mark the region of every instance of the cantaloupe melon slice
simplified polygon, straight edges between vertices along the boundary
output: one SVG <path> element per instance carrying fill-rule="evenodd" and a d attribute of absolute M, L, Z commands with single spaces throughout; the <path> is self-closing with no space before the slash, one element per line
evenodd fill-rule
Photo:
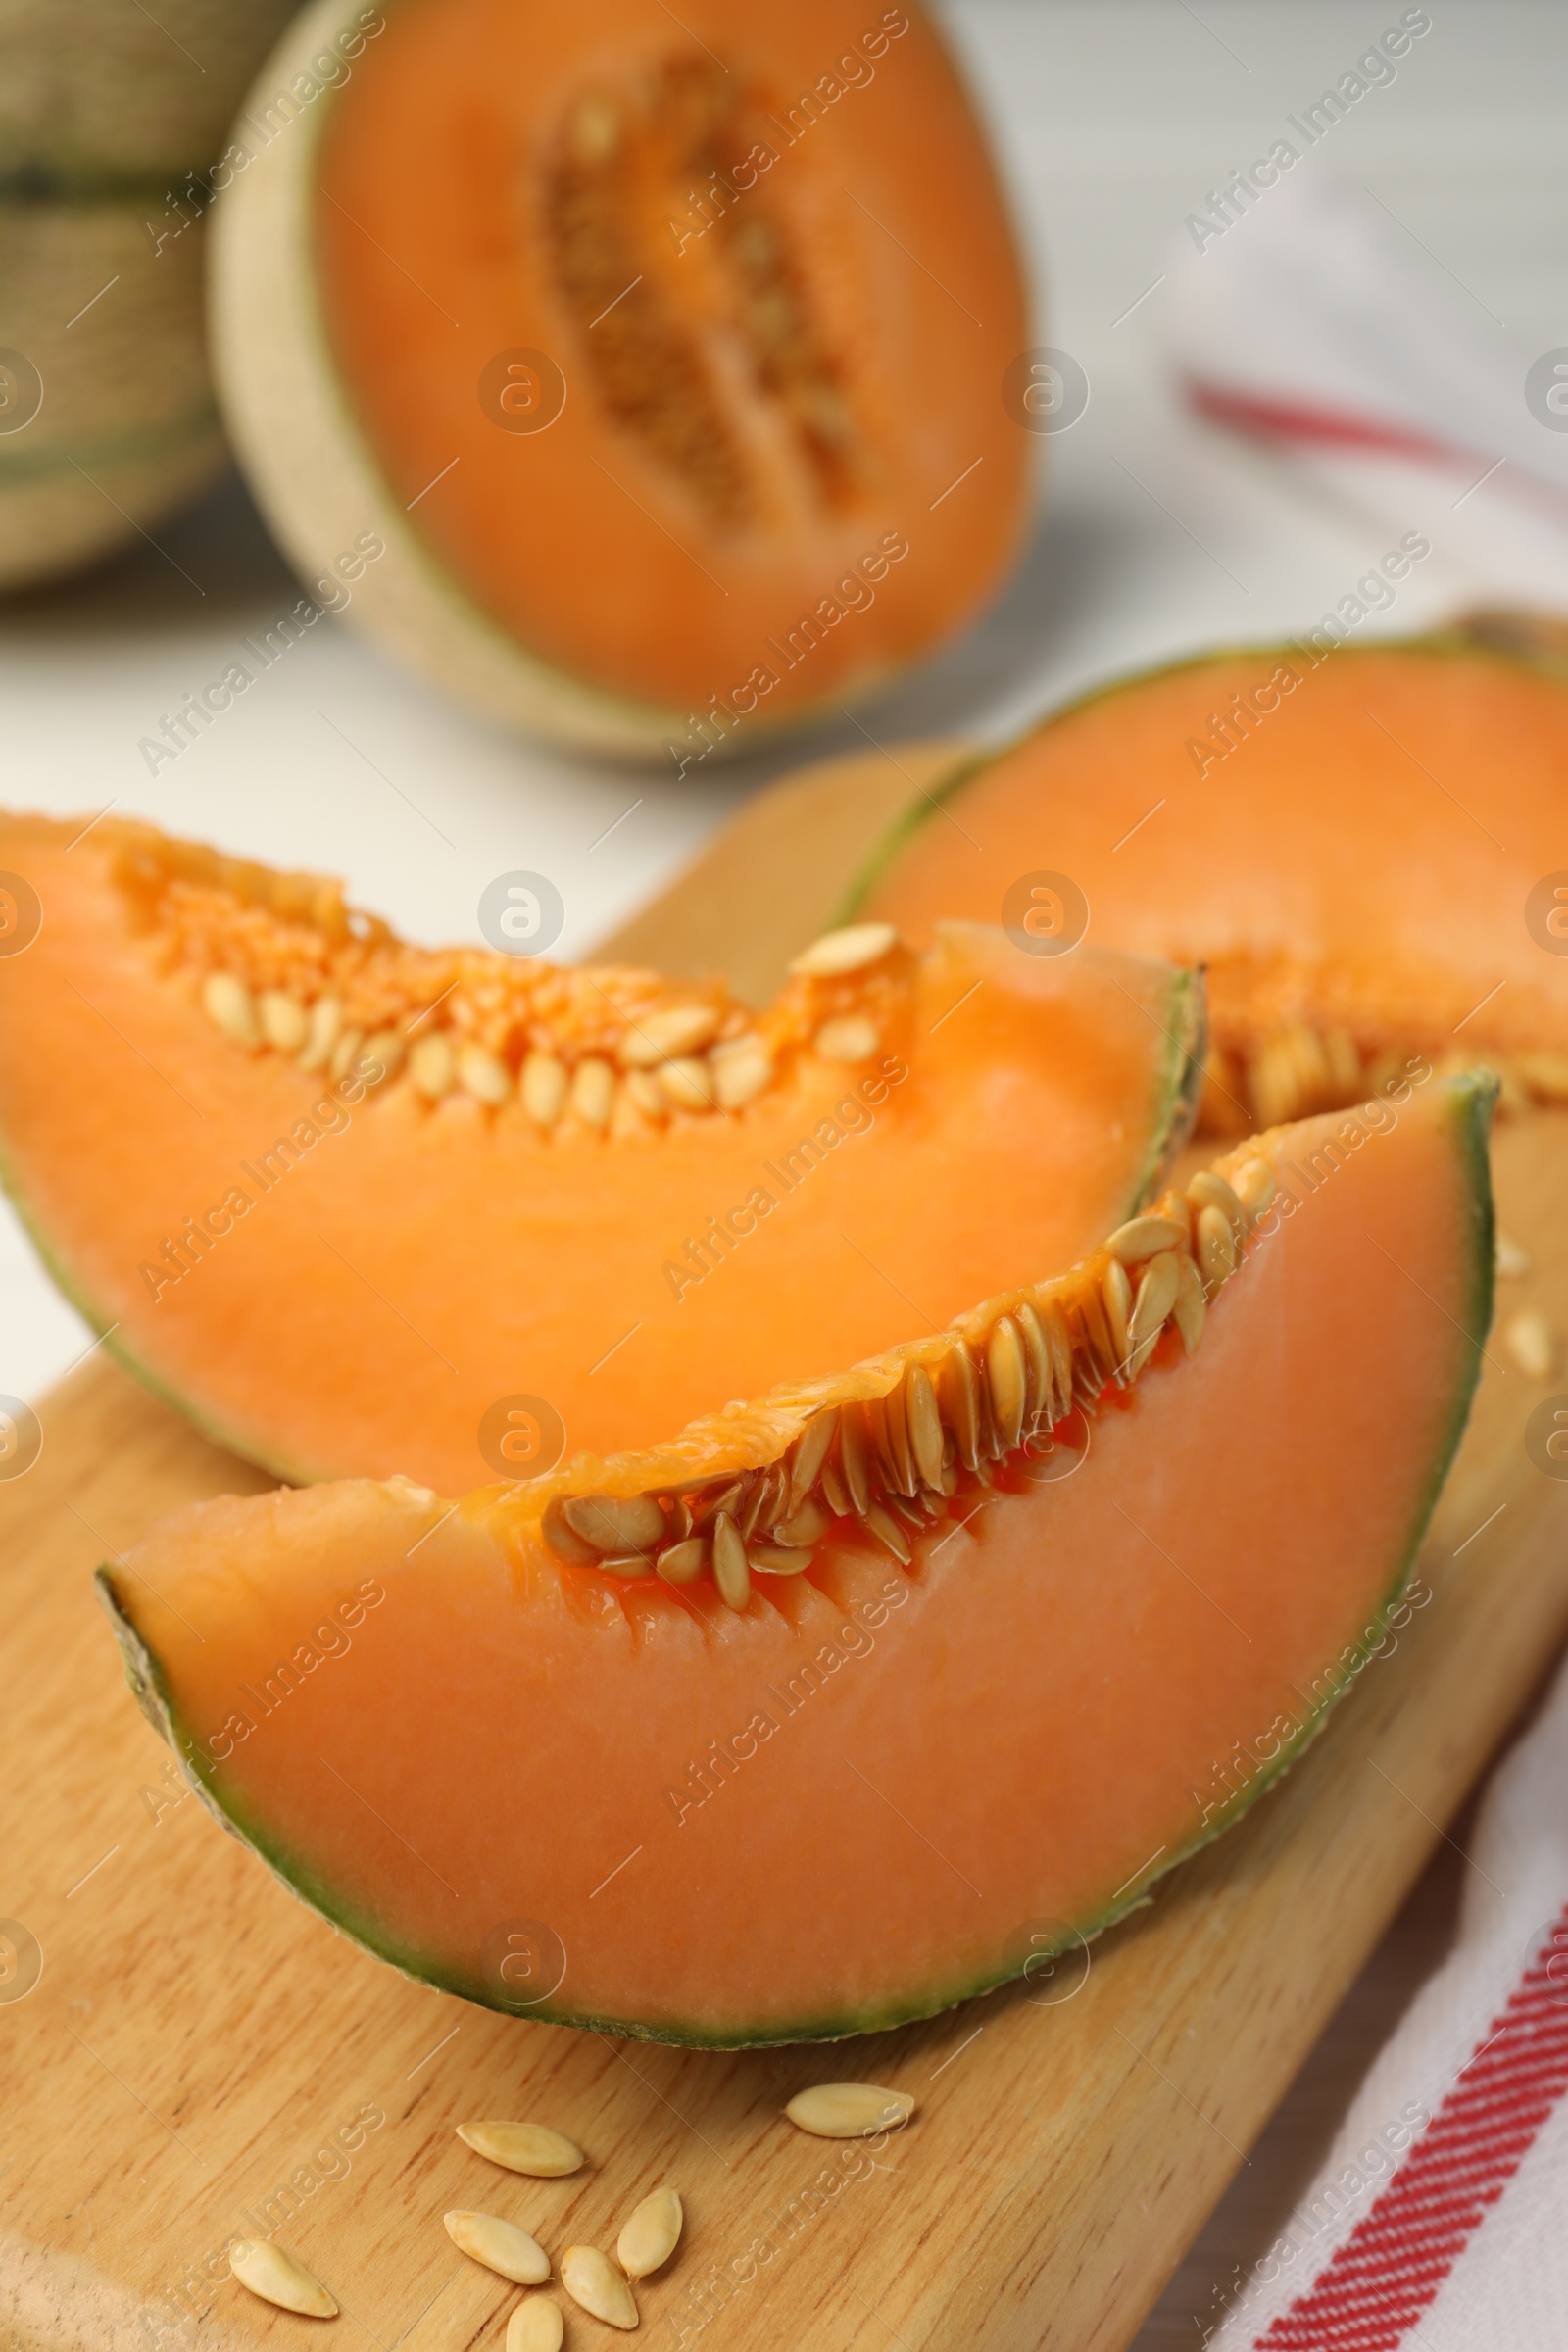
<path fill-rule="evenodd" d="M 1045 943 L 1067 880 L 1070 914 L 1098 944 L 1206 964 L 1215 1057 L 1203 1122 L 1237 1132 L 1354 1100 L 1417 1051 L 1440 1064 L 1487 1058 L 1501 1066 L 1509 1096 L 1568 1101 L 1568 679 L 1561 662 L 1518 660 L 1458 631 L 1425 640 L 1364 646 L 1307 642 L 1224 652 L 1102 688 L 1053 716 L 1009 749 L 957 765 L 948 787 L 912 800 L 906 817 L 876 853 L 851 904 L 894 920 L 918 944 L 939 916 L 1029 923 Z M 927 821 L 945 798 L 961 824 Z"/>
<path fill-rule="evenodd" d="M 214 222 L 217 371 L 231 434 L 270 520 L 310 578 L 373 528 L 388 548 L 349 612 L 413 666 L 507 720 L 583 745 L 688 765 L 864 692 L 960 627 L 1001 581 L 1026 524 L 1027 415 L 1004 406 L 1004 374 L 1029 368 L 1019 263 L 984 136 L 935 24 L 916 1 L 883 10 L 842 0 L 697 0 L 673 13 L 657 0 L 398 0 L 342 82 L 316 98 L 232 184 Z M 257 84 L 259 105 L 362 15 L 357 0 L 321 0 L 289 34 Z"/>
<path fill-rule="evenodd" d="M 1201 987 L 1172 967 L 1092 955 L 1043 966 L 992 930 L 964 925 L 917 960 L 884 927 L 819 944 L 772 1005 L 754 1015 L 718 980 L 675 982 L 642 970 L 570 970 L 483 949 L 416 950 L 345 906 L 338 885 L 239 863 L 109 819 L 98 825 L 0 822 L 0 869 L 10 869 L 14 954 L 0 955 L 0 1159 L 8 1185 L 63 1283 L 124 1359 L 238 1448 L 295 1477 L 408 1472 L 458 1494 L 520 1461 L 518 1431 L 552 1430 L 537 1468 L 573 1449 L 623 1447 L 785 1377 L 808 1378 L 894 1343 L 915 1315 L 937 1327 L 1021 1270 L 1064 1262 L 1147 1199 L 1189 1127 L 1201 1054 Z M 535 915 L 523 882 L 501 921 Z"/>
<path fill-rule="evenodd" d="M 398 1480 L 189 1506 L 101 1576 L 134 1687 L 208 1801 L 292 1886 L 368 1947 L 433 1984 L 520 2014 L 718 2045 L 836 2035 L 933 2012 L 1096 1932 L 1229 1821 L 1297 1754 L 1381 1638 L 1465 1418 L 1490 1314 L 1493 1238 L 1486 1157 L 1491 1079 L 1408 1083 L 1349 1115 L 1275 1132 L 1191 1183 L 1054 1281 L 1014 1289 L 850 1372 L 709 1416 L 667 1443 L 454 1504 Z"/>

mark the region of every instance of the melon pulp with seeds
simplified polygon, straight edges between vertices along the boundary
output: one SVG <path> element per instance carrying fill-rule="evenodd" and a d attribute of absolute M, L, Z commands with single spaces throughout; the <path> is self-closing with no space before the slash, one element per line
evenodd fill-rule
<path fill-rule="evenodd" d="M 917 945 L 938 917 L 958 914 L 1027 926 L 1045 947 L 1085 921 L 1095 943 L 1206 965 L 1213 1056 L 1201 1123 L 1232 1133 L 1354 1101 L 1416 1054 L 1442 1066 L 1487 1058 L 1504 1076 L 1505 1100 L 1568 1101 L 1568 671 L 1545 661 L 1526 662 L 1460 633 L 1365 647 L 1301 644 L 1225 652 L 1103 688 L 1060 711 L 1009 749 L 956 765 L 950 782 L 921 796 L 872 858 L 852 904 L 895 920 Z"/>
<path fill-rule="evenodd" d="M 916 660 L 969 619 L 1009 566 L 1023 526 L 1026 436 L 1003 407 L 1003 375 L 1028 340 L 1012 236 L 984 137 L 935 25 L 917 5 L 701 0 L 672 13 L 658 0 L 399 0 L 346 80 L 320 95 L 229 189 L 217 216 L 216 354 L 226 416 L 254 490 L 307 577 L 375 528 L 389 552 L 359 589 L 350 613 L 411 664 L 505 719 L 587 746 L 687 763 L 858 695 Z M 257 87 L 281 87 L 354 13 L 354 0 L 324 0 L 290 32 Z"/>
<path fill-rule="evenodd" d="M 647 970 L 564 968 L 476 949 L 416 950 L 345 905 L 337 884 L 245 864 L 110 818 L 96 825 L 0 822 L 0 860 L 40 915 L 32 944 L 0 959 L 0 1159 L 15 1200 L 67 1289 L 123 1358 L 237 1449 L 295 1477 L 405 1473 L 461 1494 L 489 1476 L 550 1468 L 564 1450 L 621 1448 L 784 1377 L 805 1379 L 892 1344 L 914 1313 L 936 1327 L 1014 1274 L 1071 1258 L 1145 1200 L 1188 1130 L 1201 1055 L 1201 990 L 1191 974 L 1114 956 L 1043 966 L 983 926 L 959 926 L 917 960 L 882 926 L 818 944 L 771 1005 L 754 1014 L 718 981 L 666 981 Z"/>
<path fill-rule="evenodd" d="M 189 1505 L 100 1575 L 133 1687 L 205 1798 L 283 1880 L 359 1941 L 431 1984 L 518 2014 L 716 2046 L 838 2035 L 933 2013 L 1094 1934 L 1230 1820 L 1296 1755 L 1382 1638 L 1467 1412 L 1490 1312 L 1493 1238 L 1485 1141 L 1494 1083 L 1487 1076 L 1404 1084 L 1353 1113 L 1274 1132 L 1194 1178 L 1054 1279 L 1019 1285 L 851 1370 L 736 1404 L 630 1451 L 455 1504 L 399 1481 Z"/>

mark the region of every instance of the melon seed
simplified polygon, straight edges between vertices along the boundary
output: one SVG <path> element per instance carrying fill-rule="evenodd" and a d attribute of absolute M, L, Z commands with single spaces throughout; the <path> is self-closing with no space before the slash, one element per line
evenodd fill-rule
<path fill-rule="evenodd" d="M 701 1537 L 689 1537 L 667 1547 L 660 1553 L 655 1562 L 657 1574 L 668 1583 L 679 1586 L 694 1583 L 704 1576 L 709 1566 L 709 1545 Z"/>
<path fill-rule="evenodd" d="M 447 2212 L 443 2221 L 448 2233 L 459 2250 L 502 2277 L 521 2285 L 537 2285 L 550 2277 L 550 2257 L 528 2232 L 511 2221 L 476 2211 L 459 2209 Z"/>
<path fill-rule="evenodd" d="M 506 1101 L 511 1091 L 512 1083 L 510 1072 L 502 1060 L 476 1042 L 467 1042 L 459 1049 L 456 1061 L 458 1082 L 466 1093 L 485 1104 L 497 1106 Z"/>
<path fill-rule="evenodd" d="M 638 2205 L 621 2230 L 616 2244 L 616 2257 L 628 2278 L 635 2279 L 650 2276 L 668 2260 L 679 2240 L 683 2225 L 683 2207 L 678 2193 L 668 2188 L 655 2190 Z"/>
<path fill-rule="evenodd" d="M 712 1534 L 712 1560 L 714 1579 L 721 1598 L 730 1609 L 744 1611 L 751 1597 L 750 1572 L 745 1544 L 728 1513 L 720 1512 L 714 1520 Z"/>
<path fill-rule="evenodd" d="M 881 959 L 894 945 L 897 935 L 894 925 L 883 921 L 847 926 L 824 934 L 790 961 L 789 969 L 794 975 L 817 978 L 841 976 L 861 969 Z"/>
<path fill-rule="evenodd" d="M 1168 1189 L 1155 1203 L 1155 1214 L 1170 1220 L 1179 1227 L 1183 1246 L 1190 1249 L 1192 1237 L 1193 1204 L 1184 1193 Z"/>
<path fill-rule="evenodd" d="M 1182 1253 L 1170 1249 L 1150 1259 L 1142 1276 L 1128 1325 L 1128 1339 L 1134 1372 L 1141 1370 L 1177 1299 Z"/>
<path fill-rule="evenodd" d="M 298 1058 L 300 1068 L 314 1072 L 324 1068 L 342 1027 L 342 1004 L 336 997 L 328 995 L 317 999 L 310 1010 L 305 1047 Z"/>
<path fill-rule="evenodd" d="M 792 1548 L 809 1548 L 822 1539 L 830 1524 L 828 1511 L 813 1497 L 808 1497 L 789 1519 L 776 1523 L 771 1532 L 774 1542 Z"/>
<path fill-rule="evenodd" d="M 1201 1339 L 1206 1313 L 1206 1303 L 1202 1279 L 1192 1259 L 1183 1252 L 1178 1254 L 1178 1286 L 1174 1309 L 1174 1317 L 1188 1357 L 1197 1352 Z"/>
<path fill-rule="evenodd" d="M 691 1054 L 710 1040 L 719 1024 L 719 1011 L 711 1005 L 697 1004 L 664 1007 L 651 1011 L 629 1026 L 617 1052 L 622 1064 L 629 1068 L 650 1068 L 671 1057 Z"/>
<path fill-rule="evenodd" d="M 813 1039 L 813 1048 L 819 1057 L 836 1063 L 853 1064 L 866 1060 L 876 1050 L 880 1037 L 875 1025 L 864 1015 L 853 1014 L 830 1019 L 818 1028 Z"/>
<path fill-rule="evenodd" d="M 799 1510 L 814 1486 L 831 1446 L 837 1423 L 837 1416 L 831 1407 L 813 1416 L 794 1444 L 789 1457 L 791 1481 L 790 1505 L 792 1512 Z"/>
<path fill-rule="evenodd" d="M 819 1482 L 825 1505 L 836 1519 L 853 1515 L 853 1504 L 838 1465 L 830 1458 L 822 1463 L 819 1473 Z"/>
<path fill-rule="evenodd" d="M 578 1063 L 570 1081 L 569 1100 L 571 1110 L 586 1125 L 603 1130 L 609 1124 L 614 1101 L 615 1079 L 612 1065 L 600 1056 L 588 1056 Z"/>
<path fill-rule="evenodd" d="M 509 2121 L 477 2121 L 457 2126 L 458 2136 L 476 2153 L 506 2170 L 537 2178 L 559 2178 L 576 2173 L 586 2161 L 583 2152 L 564 2135 L 543 2125 Z"/>
<path fill-rule="evenodd" d="M 273 989 L 263 992 L 258 1001 L 261 1030 L 266 1042 L 278 1052 L 293 1055 L 304 1046 L 310 1029 L 310 1018 L 302 1003 L 288 992 Z"/>
<path fill-rule="evenodd" d="M 664 1540 L 665 1518 L 661 1505 L 651 1496 L 614 1497 L 604 1494 L 572 1496 L 563 1502 L 563 1514 L 569 1528 L 604 1557 L 623 1558 L 629 1554 L 645 1552 Z"/>
<path fill-rule="evenodd" d="M 1027 1396 L 1025 1352 L 1021 1336 L 1011 1316 L 1003 1315 L 994 1326 L 988 1343 L 986 1363 L 992 1418 L 996 1436 L 997 1459 L 1012 1451 L 1021 1440 Z"/>
<path fill-rule="evenodd" d="M 631 2288 L 622 2273 L 614 2268 L 603 2252 L 592 2246 L 574 2245 L 565 2249 L 559 2264 L 562 2283 L 576 2302 L 592 2316 L 612 2327 L 629 2330 L 639 2326 L 639 2315 Z"/>
<path fill-rule="evenodd" d="M 1556 1338 L 1543 1313 L 1536 1309 L 1527 1309 L 1514 1314 L 1504 1327 L 1502 1337 L 1518 1368 L 1530 1379 L 1539 1381 L 1549 1378 L 1557 1361 Z"/>
<path fill-rule="evenodd" d="M 918 1363 L 911 1366 L 906 1378 L 906 1416 L 910 1450 L 921 1481 L 927 1488 L 940 1487 L 944 1452 L 944 1434 L 935 1391 L 926 1368 Z"/>
<path fill-rule="evenodd" d="M 774 1068 L 773 1058 L 760 1038 L 749 1035 L 715 1050 L 709 1055 L 714 1091 L 719 1107 L 729 1110 L 742 1107 L 765 1089 L 772 1079 Z"/>
<path fill-rule="evenodd" d="M 560 2352 L 564 2337 L 564 2318 L 559 2306 L 551 2297 L 531 2296 L 518 2303 L 510 2316 L 506 2331 L 505 2352 Z"/>
<path fill-rule="evenodd" d="M 694 1112 L 705 1112 L 714 1107 L 714 1091 L 712 1075 L 707 1063 L 697 1057 L 683 1056 L 663 1061 L 657 1072 L 658 1081 L 669 1101 L 678 1107 Z"/>
<path fill-rule="evenodd" d="M 959 1459 L 971 1473 L 979 1467 L 980 1430 L 979 1389 L 976 1368 L 964 1343 L 960 1339 L 949 1349 L 940 1369 L 938 1386 L 944 1420 L 954 1432 Z"/>
<path fill-rule="evenodd" d="M 442 1099 L 451 1089 L 455 1076 L 455 1058 L 450 1039 L 444 1031 L 436 1031 L 417 1040 L 409 1054 L 409 1075 L 416 1090 L 432 1102 Z"/>
<path fill-rule="evenodd" d="M 656 1121 L 662 1121 L 668 1114 L 669 1102 L 653 1074 L 645 1069 L 632 1069 L 624 1079 L 624 1094 L 641 1115 Z"/>
<path fill-rule="evenodd" d="M 1236 1170 L 1234 1190 L 1250 1223 L 1254 1225 L 1272 1204 L 1276 1191 L 1276 1183 L 1271 1170 L 1263 1159 L 1254 1157 L 1246 1161 Z"/>
<path fill-rule="evenodd" d="M 372 1083 L 385 1083 L 395 1079 L 403 1068 L 408 1053 L 407 1040 L 403 1033 L 394 1029 L 380 1029 L 365 1040 L 362 1061 L 375 1065 L 380 1074 Z M 357 1053 L 359 1033 L 351 1030 L 346 1036 L 355 1041 L 352 1051 Z M 333 1060 L 335 1067 L 336 1055 L 334 1052 Z"/>
<path fill-rule="evenodd" d="M 747 1545 L 747 1556 L 753 1571 L 772 1575 L 795 1575 L 803 1572 L 811 1565 L 812 1555 L 808 1549 L 786 1547 L 772 1544 L 753 1541 Z"/>
<path fill-rule="evenodd" d="M 202 990 L 202 1004 L 208 1015 L 232 1042 L 252 1050 L 262 1042 L 254 1002 L 248 989 L 234 974 L 216 970 L 207 977 Z"/>
<path fill-rule="evenodd" d="M 897 1519 L 881 1502 L 871 1502 L 861 1516 L 868 1530 L 903 1565 L 907 1566 L 912 1556 L 910 1547 Z"/>
<path fill-rule="evenodd" d="M 1523 1279 L 1531 1270 L 1531 1258 L 1523 1247 L 1499 1229 L 1495 1237 L 1495 1271 L 1498 1279 L 1509 1280 Z"/>
<path fill-rule="evenodd" d="M 840 1408 L 840 1444 L 839 1464 L 844 1486 L 854 1512 L 862 1517 L 869 1504 L 872 1492 L 871 1469 L 872 1464 L 871 1449 L 863 1413 L 858 1403 L 849 1402 Z"/>
<path fill-rule="evenodd" d="M 1102 1298 L 1113 1352 L 1112 1371 L 1119 1374 L 1124 1371 L 1130 1351 L 1128 1325 L 1133 1303 L 1131 1285 L 1125 1268 L 1119 1258 L 1113 1257 L 1107 1263 L 1101 1287 Z"/>
<path fill-rule="evenodd" d="M 1236 1194 L 1229 1184 L 1212 1170 L 1200 1170 L 1194 1175 L 1187 1188 L 1189 1197 L 1200 1209 L 1209 1205 L 1221 1211 L 1228 1220 L 1237 1248 L 1245 1240 L 1248 1229 L 1246 1214 Z"/>
<path fill-rule="evenodd" d="M 1210 1203 L 1200 1207 L 1197 1222 L 1197 1236 L 1199 1262 L 1210 1294 L 1234 1272 L 1236 1264 L 1236 1245 L 1231 1221 L 1223 1207 Z"/>
<path fill-rule="evenodd" d="M 1108 1239 L 1106 1246 L 1124 1266 L 1131 1267 L 1177 1247 L 1187 1238 L 1185 1230 L 1172 1219 L 1158 1214 L 1145 1214 L 1134 1218 L 1117 1229 Z"/>
<path fill-rule="evenodd" d="M 832 2082 L 812 2086 L 794 2095 L 783 2112 L 798 2128 L 820 2137 L 841 2138 L 867 2136 L 879 2131 L 895 2129 L 907 2122 L 915 2107 L 913 2096 L 867 2083 Z"/>
<path fill-rule="evenodd" d="M 272 2240 L 236 2239 L 228 2249 L 231 2275 L 254 2295 L 273 2305 L 304 2316 L 334 2318 L 340 2309 L 336 2300 L 315 2276 Z"/>
<path fill-rule="evenodd" d="M 570 1082 L 564 1065 L 556 1055 L 542 1052 L 529 1052 L 523 1063 L 521 1073 L 521 1097 L 526 1113 L 541 1127 L 553 1126 L 564 1109 Z"/>
<path fill-rule="evenodd" d="M 327 1066 L 328 1074 L 335 1082 L 345 1077 L 359 1054 L 363 1040 L 363 1033 L 358 1027 L 350 1027 L 340 1032 L 329 1056 Z"/>

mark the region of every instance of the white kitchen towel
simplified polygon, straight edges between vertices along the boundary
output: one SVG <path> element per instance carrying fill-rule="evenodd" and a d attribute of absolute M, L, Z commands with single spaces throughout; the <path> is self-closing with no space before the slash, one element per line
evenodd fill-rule
<path fill-rule="evenodd" d="M 1423 1988 L 1365 2079 L 1318 2179 L 1206 2339 L 1213 2352 L 1559 2352 L 1568 2347 L 1568 1667 L 1562 1669 L 1544 1713 L 1494 1776 L 1470 1841 L 1458 1936 L 1452 1954 Z"/>
<path fill-rule="evenodd" d="M 1383 522 L 1419 517 L 1438 554 L 1462 569 L 1482 597 L 1568 607 L 1568 348 L 1536 352 L 1517 345 L 1475 293 L 1465 290 L 1370 191 L 1326 177 L 1321 160 L 1306 153 L 1263 188 L 1237 172 L 1208 215 L 1193 216 L 1164 288 L 1164 338 L 1188 397 L 1200 413 L 1283 456 L 1323 496 L 1373 511 Z"/>

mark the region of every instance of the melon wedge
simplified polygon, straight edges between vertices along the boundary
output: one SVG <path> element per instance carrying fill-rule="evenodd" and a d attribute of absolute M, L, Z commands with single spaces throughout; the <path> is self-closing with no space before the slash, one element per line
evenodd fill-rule
<path fill-rule="evenodd" d="M 124 1360 L 239 1450 L 293 1478 L 408 1473 L 453 1493 L 585 1446 L 608 1452 L 788 1378 L 807 1379 L 890 1346 L 925 1317 L 935 1329 L 1016 1274 L 1068 1261 L 1148 1198 L 1189 1126 L 1201 1054 L 1201 988 L 1191 973 L 1095 954 L 1042 966 L 991 929 L 961 925 L 917 959 L 884 927 L 818 944 L 773 1004 L 755 1015 L 722 985 L 621 969 L 572 970 L 482 949 L 416 950 L 345 905 L 336 884 L 244 865 L 135 826 L 0 823 L 0 859 L 32 943 L 0 957 L 0 1156 L 8 1187 L 63 1284 Z"/>
<path fill-rule="evenodd" d="M 1096 1933 L 1232 1819 L 1295 1757 L 1381 1639 L 1465 1419 L 1490 1315 L 1493 1237 L 1485 1144 L 1494 1086 L 1488 1076 L 1441 1081 L 1254 1141 L 1050 1282 L 1004 1291 L 955 1323 L 844 1373 L 697 1421 L 670 1442 L 453 1504 L 399 1480 L 188 1506 L 100 1577 L 135 1690 L 208 1802 L 291 1886 L 359 1941 L 417 1977 L 501 2010 L 719 2046 L 840 2035 L 935 2012 Z"/>
<path fill-rule="evenodd" d="M 306 578 L 327 572 L 370 526 L 388 551 L 359 586 L 348 615 L 421 673 L 512 723 L 616 754 L 690 765 L 864 693 L 957 630 L 1001 583 L 1027 522 L 1028 417 L 1003 379 L 1029 371 L 1021 270 L 985 135 L 933 20 L 919 5 L 867 10 L 857 0 L 697 0 L 673 13 L 659 0 L 404 0 L 384 14 L 353 0 L 320 0 L 287 35 L 252 93 L 248 164 L 220 203 L 215 227 L 215 349 L 226 418 L 254 490 Z M 280 90 L 316 84 L 334 42 L 355 60 L 265 143 Z"/>
<path fill-rule="evenodd" d="M 858 912 L 887 915 L 919 945 L 939 917 L 1049 922 L 1052 905 L 1029 892 L 1064 875 L 1088 903 L 1088 938 L 1105 946 L 1206 965 L 1215 1054 L 1202 1120 L 1235 1133 L 1356 1100 L 1413 1054 L 1498 1065 L 1510 1100 L 1568 1101 L 1568 674 L 1559 661 L 1516 659 L 1471 631 L 1401 643 L 1334 645 L 1328 638 L 1224 652 L 1109 685 L 1056 713 L 1009 749 L 956 765 L 948 786 L 917 800 L 873 857 L 851 901 Z M 962 822 L 928 822 L 944 797 Z"/>

